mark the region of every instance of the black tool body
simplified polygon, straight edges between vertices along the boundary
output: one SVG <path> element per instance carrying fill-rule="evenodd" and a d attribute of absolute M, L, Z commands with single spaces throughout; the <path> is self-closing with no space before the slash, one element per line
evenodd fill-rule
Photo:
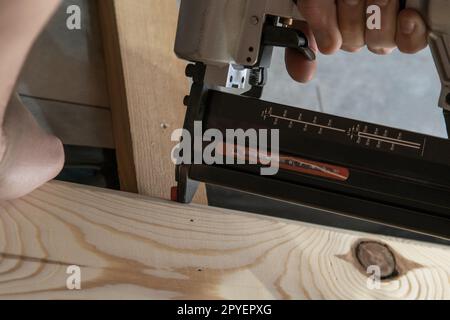
<path fill-rule="evenodd" d="M 261 165 L 182 165 L 177 167 L 178 189 L 178 202 L 189 202 L 195 191 L 197 181 L 289 202 L 318 208 L 335 213 L 449 239 L 450 235 L 450 141 L 407 131 L 273 103 L 254 98 L 209 90 L 194 82 L 185 128 L 192 130 L 191 120 L 202 121 L 203 129 L 219 129 L 225 135 L 226 129 L 278 129 L 280 140 L 280 171 L 274 176 L 260 176 Z"/>

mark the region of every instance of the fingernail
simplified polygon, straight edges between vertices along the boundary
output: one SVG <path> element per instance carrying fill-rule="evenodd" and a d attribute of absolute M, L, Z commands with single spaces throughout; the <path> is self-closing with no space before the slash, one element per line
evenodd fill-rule
<path fill-rule="evenodd" d="M 415 29 L 415 24 L 413 21 L 407 20 L 403 20 L 401 23 L 401 30 L 403 34 L 409 35 L 413 33 Z"/>
<path fill-rule="evenodd" d="M 382 7 L 386 6 L 388 5 L 390 0 L 378 0 L 374 1 L 374 4 L 379 6 Z"/>
<path fill-rule="evenodd" d="M 361 0 L 344 0 L 345 3 L 349 6 L 355 6 L 359 5 L 360 1 Z"/>

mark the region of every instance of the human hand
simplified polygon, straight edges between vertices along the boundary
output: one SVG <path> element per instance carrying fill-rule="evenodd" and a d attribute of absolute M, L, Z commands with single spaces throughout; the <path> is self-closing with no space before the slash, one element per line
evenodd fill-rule
<path fill-rule="evenodd" d="M 299 0 L 298 4 L 300 12 L 308 23 L 299 23 L 295 26 L 304 32 L 309 38 L 311 48 L 324 54 L 332 54 L 341 49 L 348 52 L 356 52 L 365 46 L 373 53 L 381 55 L 389 54 L 396 48 L 405 53 L 415 53 L 427 47 L 427 40 L 428 30 L 425 22 L 419 13 L 412 9 L 405 9 L 399 12 L 400 0 Z M 288 48 L 286 52 L 286 61 L 287 69 L 292 78 L 300 82 L 307 82 L 313 78 L 317 66 L 315 61 L 308 61 L 297 51 Z M 369 5 L 378 5 L 381 10 L 381 29 L 370 30 L 366 27 L 367 19 L 366 11 Z"/>

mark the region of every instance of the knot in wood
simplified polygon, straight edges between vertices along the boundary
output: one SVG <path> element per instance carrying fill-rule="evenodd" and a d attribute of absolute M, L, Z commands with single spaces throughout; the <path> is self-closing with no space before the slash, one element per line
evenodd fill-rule
<path fill-rule="evenodd" d="M 356 246 L 355 253 L 359 263 L 363 266 L 365 270 L 372 266 L 376 266 L 380 268 L 381 275 L 381 279 L 388 279 L 397 276 L 397 268 L 395 256 L 391 249 L 386 245 L 378 242 L 372 241 L 363 241 Z"/>

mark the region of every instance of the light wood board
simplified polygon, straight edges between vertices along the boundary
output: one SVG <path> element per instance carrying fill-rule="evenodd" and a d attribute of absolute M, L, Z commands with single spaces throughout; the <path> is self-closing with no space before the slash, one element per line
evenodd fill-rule
<path fill-rule="evenodd" d="M 184 206 L 162 200 L 155 200 L 128 194 L 53 182 L 18 201 L 0 203 L 0 298 L 41 298 L 64 299 L 69 298 L 170 299 L 218 298 L 241 299 L 291 298 L 296 299 L 450 299 L 450 248 L 436 245 L 356 233 L 196 205 Z M 352 254 L 355 244 L 366 240 L 381 242 L 393 251 L 401 273 L 396 277 L 382 282 L 379 289 L 371 290 L 367 287 L 367 275 Z M 81 266 L 81 290 L 70 291 L 66 289 L 67 269 L 69 265 Z"/>
<path fill-rule="evenodd" d="M 185 111 L 182 98 L 189 92 L 189 84 L 184 72 L 185 64 L 174 55 L 174 44 L 178 15 L 177 1 L 157 0 L 106 0 L 98 2 L 103 34 L 113 121 L 120 179 L 124 190 L 166 199 L 170 197 L 170 189 L 175 183 L 175 170 L 170 157 L 175 142 L 171 142 L 171 134 L 175 129 L 182 128 Z M 198 201 L 206 203 L 204 191 Z"/>

